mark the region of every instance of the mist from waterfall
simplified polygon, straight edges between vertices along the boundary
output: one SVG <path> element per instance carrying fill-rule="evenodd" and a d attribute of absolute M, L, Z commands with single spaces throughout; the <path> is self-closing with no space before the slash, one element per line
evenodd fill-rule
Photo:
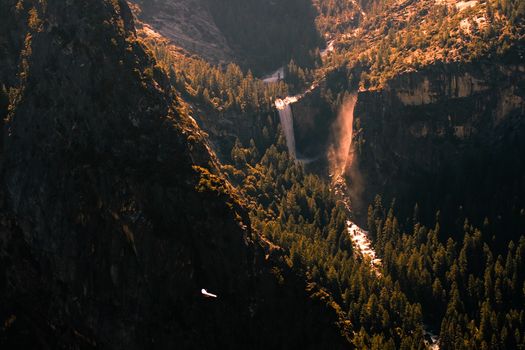
<path fill-rule="evenodd" d="M 354 157 L 353 133 L 354 115 L 354 111 L 357 101 L 357 93 L 352 93 L 346 95 L 340 108 L 336 119 L 332 125 L 332 144 L 328 151 L 328 157 L 330 168 L 330 172 L 334 183 L 343 183 L 349 206 L 354 213 L 359 213 L 366 207 L 362 201 L 362 197 L 364 186 L 364 179 L 361 174 L 357 163 L 358 159 Z"/>
<path fill-rule="evenodd" d="M 291 157 L 296 158 L 296 153 L 295 138 L 293 122 L 293 115 L 290 103 L 297 102 L 289 98 L 283 100 L 278 99 L 275 102 L 279 115 L 281 124 L 286 140 L 288 150 Z"/>
<path fill-rule="evenodd" d="M 352 165 L 353 157 L 353 144 L 352 146 L 353 132 L 354 110 L 357 100 L 357 96 L 355 93 L 347 95 L 344 99 L 336 120 L 333 125 L 334 142 L 329 153 L 329 158 L 331 169 L 331 173 L 336 177 L 343 176 L 348 168 Z"/>

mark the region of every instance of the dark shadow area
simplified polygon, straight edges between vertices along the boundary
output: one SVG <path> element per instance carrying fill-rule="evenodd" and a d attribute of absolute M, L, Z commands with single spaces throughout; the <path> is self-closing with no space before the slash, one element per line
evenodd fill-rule
<path fill-rule="evenodd" d="M 287 63 L 293 58 L 300 66 L 307 67 L 313 65 L 314 61 L 312 53 L 323 41 L 315 26 L 316 11 L 309 0 L 206 0 L 215 22 L 227 39 L 229 44 L 238 56 L 242 57 L 246 68 L 251 68 L 256 74 L 263 74 Z"/>
<path fill-rule="evenodd" d="M 495 118 L 507 78 L 494 71 L 489 70 L 493 84 L 485 91 L 463 98 L 449 99 L 442 97 L 435 103 L 417 106 L 405 106 L 389 94 L 362 93 L 355 113 L 363 128 L 363 141 L 359 156 L 361 171 L 366 182 L 365 203 L 371 203 L 376 194 L 381 193 L 386 207 L 395 199 L 395 207 L 399 217 L 412 219 L 415 203 L 419 205 L 419 217 L 421 222 L 433 227 L 438 210 L 442 237 L 445 241 L 450 236 L 461 239 L 466 218 L 474 226 L 482 228 L 488 239 L 496 238 L 502 244 L 523 234 L 525 229 L 525 179 L 523 175 L 525 168 L 525 125 L 522 112 L 518 109 L 508 111 L 501 120 Z M 484 67 L 459 67 L 458 73 L 449 67 L 446 74 L 457 74 L 467 69 L 473 74 L 483 71 Z M 430 79 L 437 77 L 440 71 L 424 73 Z M 362 221 L 366 216 L 366 210 L 362 213 Z"/>

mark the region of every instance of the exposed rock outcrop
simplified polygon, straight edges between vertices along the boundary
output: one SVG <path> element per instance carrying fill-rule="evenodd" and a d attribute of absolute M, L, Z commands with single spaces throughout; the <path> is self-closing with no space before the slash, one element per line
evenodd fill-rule
<path fill-rule="evenodd" d="M 156 34 L 168 39 L 175 45 L 180 47 L 190 53 L 195 54 L 211 62 L 217 63 L 224 62 L 235 62 L 234 54 L 222 32 L 217 27 L 212 16 L 209 11 L 206 3 L 200 0 L 129 0 L 135 13 L 142 23 L 139 24 L 152 34 Z"/>

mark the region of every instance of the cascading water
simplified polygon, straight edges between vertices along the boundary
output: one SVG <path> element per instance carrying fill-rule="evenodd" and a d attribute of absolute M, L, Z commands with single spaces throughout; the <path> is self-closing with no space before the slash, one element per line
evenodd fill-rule
<path fill-rule="evenodd" d="M 274 103 L 278 111 L 282 128 L 286 139 L 287 147 L 290 155 L 296 160 L 296 153 L 295 138 L 293 122 L 293 113 L 291 107 L 292 104 L 298 101 L 306 95 L 310 93 L 318 86 L 318 82 L 314 82 L 304 93 L 298 95 L 285 97 L 284 99 L 277 98 Z M 276 82 L 284 77 L 284 67 L 281 67 L 274 73 L 266 77 L 263 81 L 266 83 Z"/>
<path fill-rule="evenodd" d="M 295 138 L 293 122 L 293 115 L 292 110 L 290 104 L 297 101 L 297 99 L 293 97 L 287 97 L 285 100 L 279 99 L 275 100 L 275 105 L 278 111 L 282 128 L 286 139 L 287 146 L 290 156 L 296 159 L 296 153 Z"/>
<path fill-rule="evenodd" d="M 335 192 L 340 198 L 342 202 L 349 211 L 353 209 L 350 201 L 351 193 L 355 193 L 356 187 L 360 187 L 359 181 L 354 181 L 360 177 L 354 172 L 349 174 L 352 182 L 352 187 L 348 186 L 345 179 L 348 170 L 354 170 L 351 168 L 353 161 L 353 131 L 354 111 L 357 100 L 357 94 L 353 93 L 346 96 L 340 109 L 336 120 L 333 125 L 333 144 L 329 151 L 328 157 L 330 162 L 332 178 L 332 187 Z M 357 252 L 369 261 L 373 270 L 380 276 L 381 259 L 377 258 L 376 253 L 368 236 L 368 233 L 353 222 L 349 220 L 347 222 L 347 230 Z"/>
<path fill-rule="evenodd" d="M 352 145 L 353 133 L 354 109 L 357 101 L 357 95 L 354 93 L 345 97 L 337 118 L 333 125 L 334 137 L 334 143 L 330 151 L 329 158 L 331 165 L 332 174 L 337 177 L 343 176 L 348 168 L 352 165 L 353 157 L 353 149 Z"/>

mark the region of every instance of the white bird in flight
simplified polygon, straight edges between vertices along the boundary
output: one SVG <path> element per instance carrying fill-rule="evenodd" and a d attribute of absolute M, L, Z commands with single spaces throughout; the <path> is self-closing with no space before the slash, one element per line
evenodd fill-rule
<path fill-rule="evenodd" d="M 201 288 L 201 292 L 203 296 L 210 298 L 217 298 L 217 295 L 207 292 L 207 290 L 203 288 L 202 290 Z"/>

